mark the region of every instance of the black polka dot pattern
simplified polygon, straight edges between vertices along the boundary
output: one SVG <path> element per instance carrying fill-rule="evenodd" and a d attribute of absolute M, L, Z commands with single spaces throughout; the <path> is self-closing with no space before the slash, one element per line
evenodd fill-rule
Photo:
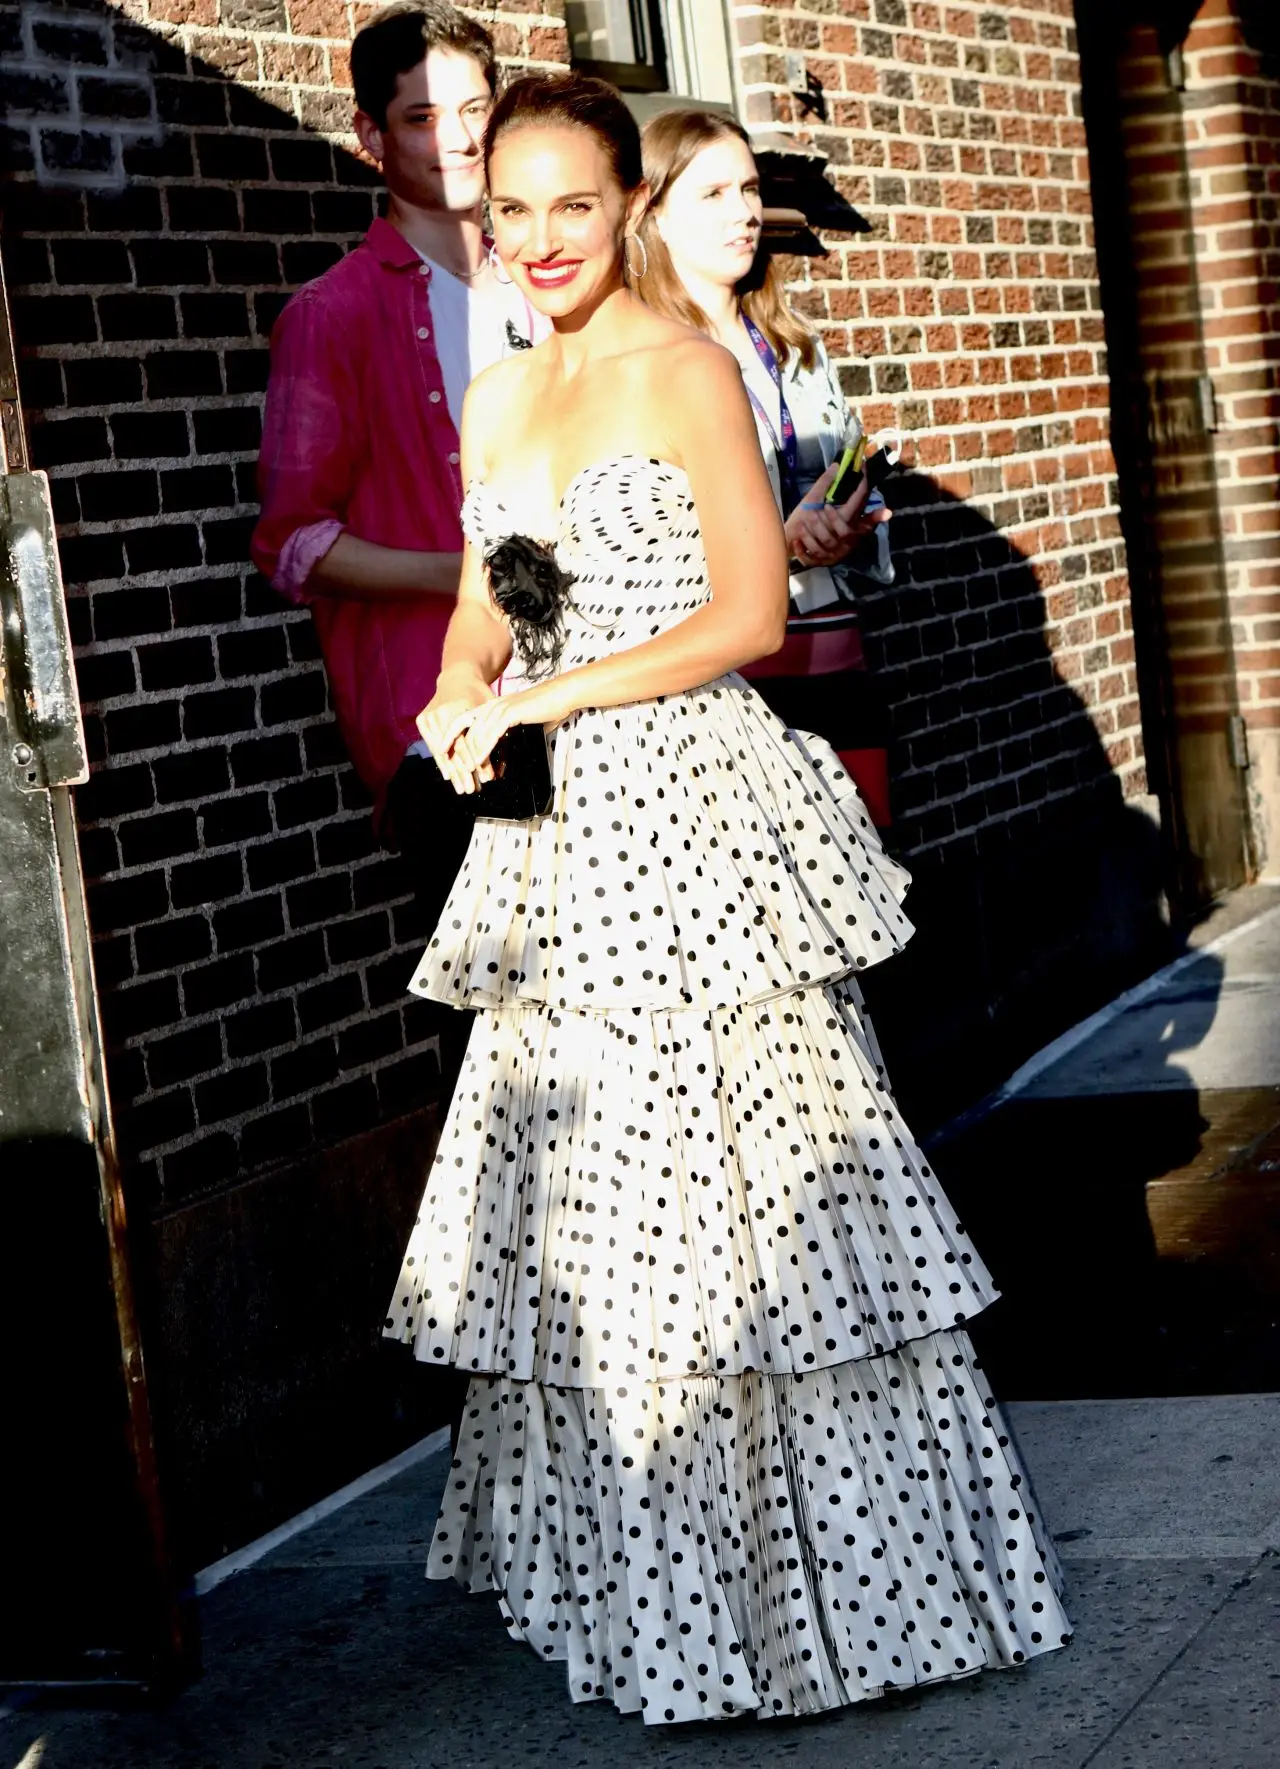
<path fill-rule="evenodd" d="M 997 1292 L 894 1106 L 854 982 L 810 990 L 733 1010 L 579 1015 L 548 1008 L 514 1008 L 482 1015 L 470 1043 L 386 1328 L 428 1361 L 545 1382 L 596 1385 L 701 1372 L 804 1372 L 880 1352 L 974 1316 Z"/>
<path fill-rule="evenodd" d="M 474 1593 L 496 1588 L 510 1632 L 549 1659 L 565 1661 L 574 1700 L 605 1699 L 656 1722 L 714 1718 L 755 1711 L 761 1718 L 811 1713 L 901 1688 L 1013 1665 L 1065 1643 L 1070 1629 L 1060 1602 L 1061 1573 L 1042 1533 L 1034 1499 L 963 1332 L 937 1334 L 900 1352 L 794 1378 L 749 1376 L 564 1389 L 487 1377 L 473 1380 L 428 1565 L 428 1576 L 455 1578 Z"/>
<path fill-rule="evenodd" d="M 555 733 L 553 811 L 535 824 L 480 822 L 438 926 L 411 985 L 415 992 L 465 1008 L 529 1001 L 579 1009 L 734 1005 L 840 977 L 895 954 L 913 931 L 899 906 L 909 875 L 887 855 L 847 773 L 822 738 L 787 730 L 741 677 L 726 676 L 694 692 L 572 716 Z M 567 497 L 563 563 L 576 574 L 562 669 L 637 644 L 681 621 L 709 598 L 705 563 L 684 475 L 676 468 L 644 461 L 603 466 L 578 477 Z M 472 486 L 466 514 L 471 535 L 480 516 L 493 519 L 482 486 Z"/>
<path fill-rule="evenodd" d="M 1033 1657 L 1067 1638 L 1058 1573 L 1026 1479 L 961 1327 L 997 1293 L 895 1107 L 855 975 L 905 942 L 905 872 L 886 856 L 850 781 L 820 740 L 784 730 L 743 681 L 729 676 L 694 693 L 575 717 L 556 734 L 556 806 L 536 827 L 482 822 L 413 988 L 480 1011 L 384 1329 L 426 1361 L 473 1371 L 466 1416 L 427 1571 L 497 1592 L 511 1632 L 566 1666 L 574 1700 L 607 1699 L 652 1721 L 802 1714 Z M 707 600 L 705 561 L 684 474 L 661 462 L 625 457 L 579 474 L 562 504 L 564 561 L 578 576 L 563 667 L 648 638 Z M 476 485 L 463 516 L 473 539 L 497 538 L 506 512 Z"/>

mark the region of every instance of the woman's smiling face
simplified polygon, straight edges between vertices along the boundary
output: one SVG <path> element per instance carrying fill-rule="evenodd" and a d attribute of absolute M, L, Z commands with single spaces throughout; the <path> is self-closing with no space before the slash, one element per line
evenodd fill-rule
<path fill-rule="evenodd" d="M 591 128 L 569 125 L 544 128 L 526 125 L 505 130 L 492 149 L 489 171 L 491 216 L 496 249 L 506 269 L 539 311 L 553 319 L 567 315 L 621 284 L 621 239 L 627 225 L 643 208 L 644 190 L 628 194 L 620 186 L 607 153 Z"/>

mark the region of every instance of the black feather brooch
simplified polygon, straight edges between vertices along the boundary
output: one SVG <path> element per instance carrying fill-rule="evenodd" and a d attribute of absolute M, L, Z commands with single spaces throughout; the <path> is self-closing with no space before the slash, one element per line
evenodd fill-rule
<path fill-rule="evenodd" d="M 531 681 L 554 672 L 565 644 L 564 613 L 573 606 L 570 591 L 576 579 L 560 567 L 551 547 L 522 535 L 511 535 L 494 545 L 484 555 L 493 600 L 510 625 L 513 647 Z"/>

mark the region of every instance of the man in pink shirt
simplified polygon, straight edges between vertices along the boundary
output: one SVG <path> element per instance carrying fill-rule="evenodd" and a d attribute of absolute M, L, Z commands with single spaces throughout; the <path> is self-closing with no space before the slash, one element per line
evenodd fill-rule
<path fill-rule="evenodd" d="M 448 788 L 420 742 L 414 719 L 432 697 L 459 577 L 462 547 L 458 428 L 464 387 L 487 364 L 533 341 L 534 316 L 514 286 L 494 275 L 482 229 L 483 137 L 498 75 L 493 44 L 484 28 L 436 0 L 387 9 L 356 35 L 352 50 L 356 132 L 387 183 L 387 211 L 350 255 L 296 294 L 275 325 L 259 470 L 261 513 L 252 541 L 253 561 L 283 597 L 311 608 L 328 673 L 335 714 L 352 760 L 411 865 L 420 902 L 434 922 L 455 875 L 471 831 L 470 805 Z"/>

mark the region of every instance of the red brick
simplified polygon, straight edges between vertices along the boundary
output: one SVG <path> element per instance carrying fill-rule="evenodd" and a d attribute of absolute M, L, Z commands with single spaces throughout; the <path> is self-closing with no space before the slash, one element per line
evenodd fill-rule
<path fill-rule="evenodd" d="M 346 5 L 340 0 L 288 0 L 288 12 L 291 31 L 296 35 L 345 42 L 349 41 L 350 30 Z"/>
<path fill-rule="evenodd" d="M 151 21 L 200 26 L 214 26 L 218 20 L 218 0 L 150 0 L 148 16 Z"/>

